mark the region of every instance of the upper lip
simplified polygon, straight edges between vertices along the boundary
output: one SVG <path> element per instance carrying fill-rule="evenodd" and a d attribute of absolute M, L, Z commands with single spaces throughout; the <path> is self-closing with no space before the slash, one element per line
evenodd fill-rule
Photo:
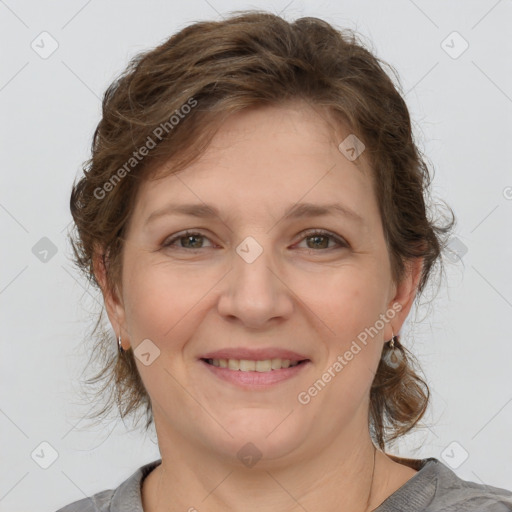
<path fill-rule="evenodd" d="M 306 356 L 290 350 L 275 348 L 261 348 L 257 349 L 240 347 L 240 348 L 228 348 L 210 352 L 201 356 L 201 359 L 237 359 L 252 360 L 283 359 L 287 359 L 293 361 L 300 361 L 308 359 Z"/>

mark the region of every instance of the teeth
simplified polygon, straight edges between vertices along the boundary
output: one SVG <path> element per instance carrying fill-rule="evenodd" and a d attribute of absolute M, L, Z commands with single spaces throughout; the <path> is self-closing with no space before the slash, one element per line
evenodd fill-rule
<path fill-rule="evenodd" d="M 256 369 L 256 361 L 252 360 L 240 360 L 239 363 L 239 367 L 240 371 L 255 371 Z"/>
<path fill-rule="evenodd" d="M 276 359 L 260 360 L 256 361 L 252 360 L 224 359 L 208 359 L 207 362 L 217 367 L 226 368 L 232 370 L 247 371 L 268 372 L 272 370 L 276 370 L 295 366 L 299 364 L 299 361 L 293 361 L 286 359 L 274 358 Z"/>

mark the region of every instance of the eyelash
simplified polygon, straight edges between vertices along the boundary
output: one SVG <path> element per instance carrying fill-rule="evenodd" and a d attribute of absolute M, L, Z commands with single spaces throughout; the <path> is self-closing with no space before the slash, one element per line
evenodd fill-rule
<path fill-rule="evenodd" d="M 186 238 L 188 236 L 199 236 L 209 240 L 209 238 L 201 233 L 187 230 L 187 231 L 178 234 L 169 239 L 166 239 L 162 244 L 162 248 L 170 248 L 192 252 L 200 251 L 205 248 L 190 249 L 183 247 L 177 247 L 173 248 L 172 244 L 182 238 Z M 339 248 L 348 248 L 349 244 L 342 238 L 328 231 L 320 229 L 312 229 L 302 233 L 302 238 L 298 241 L 300 242 L 305 239 L 317 235 L 331 238 L 338 244 Z M 314 252 L 320 252 L 316 249 L 306 249 L 307 251 Z M 325 251 L 336 249 L 336 247 L 332 248 L 322 249 Z"/>

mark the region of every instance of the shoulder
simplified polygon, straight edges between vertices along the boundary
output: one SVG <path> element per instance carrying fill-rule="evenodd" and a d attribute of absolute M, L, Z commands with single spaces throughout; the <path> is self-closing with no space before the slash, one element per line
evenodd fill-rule
<path fill-rule="evenodd" d="M 512 491 L 471 481 L 464 480 L 439 460 L 435 458 L 425 459 L 398 459 L 417 470 L 416 474 L 379 506 L 374 512 L 394 512 L 406 510 L 413 512 L 483 512 L 512 512 Z"/>
<path fill-rule="evenodd" d="M 449 468 L 437 459 L 435 459 L 435 464 L 437 480 L 437 485 L 436 494 L 431 505 L 426 510 L 430 512 L 438 510 L 440 505 L 445 512 L 479 512 L 483 510 L 490 512 L 512 512 L 512 492 L 508 490 L 501 488 L 471 481 L 464 480 L 459 477 Z"/>
<path fill-rule="evenodd" d="M 123 512 L 128 510 L 131 512 L 143 512 L 141 496 L 141 484 L 145 477 L 156 467 L 161 463 L 161 459 L 146 464 L 140 467 L 128 478 L 115 489 L 104 490 L 93 495 L 73 502 L 56 511 L 57 512 Z"/>
<path fill-rule="evenodd" d="M 58 510 L 57 512 L 110 512 L 110 506 L 115 490 L 105 490 L 94 495 L 71 503 Z"/>

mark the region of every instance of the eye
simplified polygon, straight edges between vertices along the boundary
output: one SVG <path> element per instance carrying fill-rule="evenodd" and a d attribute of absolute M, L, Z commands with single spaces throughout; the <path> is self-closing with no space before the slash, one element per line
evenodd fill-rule
<path fill-rule="evenodd" d="M 206 247 L 201 247 L 201 240 L 209 240 L 209 238 L 200 233 L 192 231 L 185 231 L 165 240 L 161 247 L 168 248 L 173 247 L 179 249 L 188 249 L 192 251 L 201 249 Z M 311 246 L 307 247 L 307 249 L 313 249 L 313 251 L 317 253 L 316 249 L 332 249 L 332 247 L 328 247 L 329 243 L 329 239 L 334 240 L 339 247 L 349 247 L 348 243 L 340 237 L 328 231 L 317 229 L 312 229 L 302 233 L 303 237 L 300 241 L 311 239 Z M 174 246 L 175 242 L 177 242 L 182 245 Z"/>
<path fill-rule="evenodd" d="M 173 246 L 174 242 L 178 241 L 180 242 L 184 241 L 185 245 L 179 246 L 175 248 L 182 249 L 188 249 L 195 250 L 203 248 L 197 246 L 201 244 L 196 241 L 202 239 L 210 240 L 206 236 L 200 233 L 191 231 L 187 231 L 177 235 L 168 239 L 167 238 L 161 246 L 166 248 Z M 190 242 L 191 246 L 186 247 Z"/>
<path fill-rule="evenodd" d="M 329 243 L 329 239 L 334 240 L 338 244 L 338 248 L 349 247 L 348 243 L 341 238 L 328 231 L 323 230 L 319 229 L 313 229 L 301 234 L 304 236 L 301 240 L 305 240 L 312 239 L 311 246 L 306 247 L 309 249 L 313 249 L 313 252 L 319 252 L 315 249 L 333 249 L 328 247 Z"/>

